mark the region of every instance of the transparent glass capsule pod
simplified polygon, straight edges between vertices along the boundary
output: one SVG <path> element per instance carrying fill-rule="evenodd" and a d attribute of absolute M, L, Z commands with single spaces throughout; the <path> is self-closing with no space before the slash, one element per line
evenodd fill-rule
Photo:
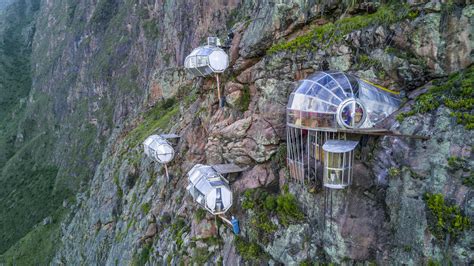
<path fill-rule="evenodd" d="M 195 201 L 201 206 L 214 215 L 224 214 L 232 205 L 232 193 L 228 181 L 211 166 L 199 164 L 196 164 L 188 173 L 189 184 L 187 189 Z"/>
<path fill-rule="evenodd" d="M 287 161 L 291 177 L 301 182 L 308 180 L 315 180 L 323 175 L 326 154 L 323 149 L 323 145 L 330 140 L 346 140 L 348 134 L 355 130 L 361 131 L 372 128 L 399 108 L 400 103 L 399 94 L 349 74 L 338 71 L 327 71 L 325 72 L 317 72 L 298 82 L 296 89 L 290 95 L 287 107 Z"/>
<path fill-rule="evenodd" d="M 158 135 L 151 135 L 143 142 L 144 152 L 145 154 L 159 163 L 166 164 L 173 160 L 175 153 L 174 149 L 170 143 L 164 138 Z"/>
<path fill-rule="evenodd" d="M 228 68 L 229 64 L 229 58 L 227 54 L 224 50 L 219 47 L 219 42 L 218 38 L 214 37 L 209 37 L 207 45 L 196 48 L 185 58 L 184 66 L 186 70 L 194 76 L 207 76 L 216 73 L 222 73 Z"/>

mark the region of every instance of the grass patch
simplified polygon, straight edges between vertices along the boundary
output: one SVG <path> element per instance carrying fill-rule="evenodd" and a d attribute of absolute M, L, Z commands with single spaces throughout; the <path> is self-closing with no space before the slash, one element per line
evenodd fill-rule
<path fill-rule="evenodd" d="M 238 109 L 243 112 L 247 111 L 249 107 L 251 100 L 250 89 L 248 85 L 244 85 L 242 91 L 242 95 L 237 104 Z"/>
<path fill-rule="evenodd" d="M 127 135 L 126 140 L 129 148 L 134 148 L 145 140 L 148 136 L 152 134 L 159 129 L 163 130 L 169 127 L 172 119 L 179 113 L 179 105 L 174 98 L 172 98 L 162 102 L 144 115 L 143 121 L 134 129 Z"/>
<path fill-rule="evenodd" d="M 177 246 L 178 250 L 181 250 L 183 242 L 182 236 L 190 230 L 189 226 L 188 226 L 183 218 L 177 218 L 175 222 L 171 225 L 171 230 L 173 237 L 174 240 Z"/>
<path fill-rule="evenodd" d="M 123 189 L 121 187 L 119 179 L 119 175 L 117 174 L 115 174 L 113 180 L 113 181 L 115 185 L 117 190 L 117 194 L 120 199 L 123 197 Z"/>
<path fill-rule="evenodd" d="M 264 251 L 263 250 L 257 243 L 253 242 L 249 242 L 247 241 L 243 238 L 239 236 L 235 236 L 235 246 L 238 253 L 246 260 L 257 260 L 263 256 L 264 255 Z"/>
<path fill-rule="evenodd" d="M 245 191 L 244 195 L 244 199 L 242 203 L 242 208 L 246 210 L 253 210 L 253 214 L 249 217 L 252 233 L 254 236 L 255 240 L 260 240 L 267 243 L 270 240 L 271 234 L 277 230 L 278 226 L 269 219 L 273 216 L 277 217 L 280 223 L 281 224 L 286 227 L 290 224 L 299 222 L 304 219 L 304 215 L 297 204 L 295 196 L 285 191 L 281 194 L 276 195 L 268 192 L 262 189 L 256 188 L 258 189 L 250 189 Z"/>
<path fill-rule="evenodd" d="M 447 161 L 448 161 L 448 168 L 453 171 L 461 170 L 464 171 L 469 171 L 469 163 L 466 159 L 458 157 L 456 157 L 452 156 L 454 157 L 449 157 Z"/>
<path fill-rule="evenodd" d="M 146 38 L 149 39 L 153 40 L 158 38 L 160 33 L 159 31 L 158 22 L 158 21 L 154 19 L 150 19 L 143 22 L 142 25 L 144 32 Z"/>
<path fill-rule="evenodd" d="M 97 4 L 91 19 L 92 28 L 97 29 L 104 30 L 107 26 L 116 13 L 118 6 L 118 1 L 114 0 L 100 0 Z"/>
<path fill-rule="evenodd" d="M 467 186 L 473 189 L 474 189 L 474 173 L 471 171 L 470 175 L 467 176 L 462 179 L 462 184 Z"/>
<path fill-rule="evenodd" d="M 445 241 L 445 244 L 449 244 L 455 241 L 462 232 L 470 228 L 471 222 L 469 218 L 461 213 L 459 206 L 447 203 L 442 194 L 434 194 L 426 193 L 424 198 L 428 212 L 428 222 L 430 230 L 437 239 L 441 241 Z"/>
<path fill-rule="evenodd" d="M 458 124 L 462 124 L 466 129 L 470 130 L 474 129 L 474 116 L 473 112 L 474 106 L 474 66 L 470 66 L 468 69 L 452 74 L 446 79 L 433 82 L 433 86 L 425 93 L 416 98 L 411 110 L 407 112 L 398 114 L 396 118 L 400 123 L 407 117 L 417 114 L 421 114 L 433 111 L 442 105 L 452 109 L 451 116 L 455 117 Z"/>
<path fill-rule="evenodd" d="M 147 214 L 148 214 L 151 208 L 150 204 L 148 203 L 149 202 L 145 203 L 141 205 L 141 209 L 142 213 L 146 215 Z"/>
<path fill-rule="evenodd" d="M 333 23 L 330 22 L 321 26 L 313 27 L 309 32 L 289 41 L 285 41 L 275 44 L 267 50 L 267 54 L 273 54 L 282 51 L 290 51 L 295 52 L 299 50 L 311 50 L 324 49 L 335 43 L 342 41 L 344 36 L 351 32 L 374 25 L 388 25 L 409 17 L 411 19 L 417 16 L 417 13 L 412 13 L 407 5 L 383 5 L 375 13 L 362 15 L 340 19 Z"/>
<path fill-rule="evenodd" d="M 65 213 L 65 209 L 61 209 L 53 215 L 52 222 L 46 225 L 40 224 L 32 230 L 7 250 L 4 254 L 0 255 L 0 264 L 11 265 L 48 265 L 52 260 L 57 248 L 58 243 L 60 243 L 61 231 L 60 222 L 62 217 Z"/>
<path fill-rule="evenodd" d="M 150 256 L 153 250 L 152 245 L 151 243 L 146 243 L 141 249 L 139 253 L 135 253 L 132 259 L 131 265 L 135 266 L 139 266 L 144 265 L 148 262 Z"/>
<path fill-rule="evenodd" d="M 195 212 L 195 217 L 196 221 L 200 221 L 204 219 L 206 216 L 206 211 L 204 209 L 198 208 Z"/>
<path fill-rule="evenodd" d="M 392 168 L 389 168 L 388 172 L 388 176 L 392 178 L 399 177 L 401 173 L 400 169 L 395 167 L 390 167 Z"/>
<path fill-rule="evenodd" d="M 192 259 L 193 263 L 197 263 L 197 265 L 203 265 L 211 258 L 212 254 L 212 252 L 209 252 L 207 248 L 203 247 L 205 248 L 195 248 L 193 251 Z"/>

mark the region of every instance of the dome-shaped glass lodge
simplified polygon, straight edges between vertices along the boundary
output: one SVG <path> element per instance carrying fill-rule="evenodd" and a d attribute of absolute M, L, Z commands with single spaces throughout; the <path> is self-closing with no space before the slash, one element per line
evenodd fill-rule
<path fill-rule="evenodd" d="M 222 49 L 218 45 L 218 39 L 214 37 L 208 37 L 208 45 L 198 47 L 193 50 L 186 58 L 184 64 L 185 69 L 193 75 L 196 76 L 207 76 L 214 73 L 220 73 L 224 72 L 227 68 L 229 64 L 229 59 L 227 53 Z"/>
<path fill-rule="evenodd" d="M 175 151 L 171 145 L 166 139 L 161 136 L 157 135 L 151 135 L 143 142 L 144 152 L 146 155 L 152 158 L 156 161 L 163 164 L 169 163 L 173 159 L 175 155 Z"/>
<path fill-rule="evenodd" d="M 290 96 L 287 108 L 287 163 L 289 168 L 290 176 L 300 182 L 321 179 L 326 188 L 340 189 L 349 186 L 352 181 L 354 153 L 358 141 L 351 141 L 350 134 L 354 133 L 359 134 L 367 131 L 399 108 L 400 100 L 397 93 L 386 89 L 351 75 L 338 71 L 328 71 L 324 72 L 318 72 L 299 82 L 297 87 Z"/>
<path fill-rule="evenodd" d="M 291 95 L 287 107 L 287 120 L 288 126 L 301 128 L 316 129 L 359 128 L 371 128 L 399 108 L 400 100 L 397 93 L 386 89 L 346 73 L 335 71 L 327 71 L 325 72 L 318 72 L 301 81 Z"/>

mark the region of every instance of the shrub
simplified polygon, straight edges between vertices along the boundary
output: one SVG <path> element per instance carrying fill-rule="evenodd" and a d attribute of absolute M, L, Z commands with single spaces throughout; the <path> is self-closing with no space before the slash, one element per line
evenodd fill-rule
<path fill-rule="evenodd" d="M 474 79 L 474 66 L 471 66 L 463 71 L 452 74 L 446 79 L 440 79 L 434 82 L 432 87 L 424 94 L 421 95 L 416 98 L 411 110 L 407 112 L 398 114 L 396 118 L 400 123 L 407 117 L 412 116 L 418 113 L 421 114 L 432 111 L 443 105 L 453 110 L 451 116 L 455 117 L 458 124 L 464 125 L 465 129 L 470 130 L 474 129 L 474 115 L 470 114 L 474 107 L 474 99 L 473 95 Z"/>
<path fill-rule="evenodd" d="M 250 89 L 248 85 L 244 85 L 243 89 L 242 90 L 242 95 L 237 104 L 238 107 L 240 111 L 244 112 L 248 110 L 251 100 Z"/>
<path fill-rule="evenodd" d="M 404 5 L 394 6 L 381 6 L 375 13 L 345 18 L 338 20 L 333 23 L 330 22 L 321 26 L 313 27 L 309 32 L 298 37 L 292 40 L 275 44 L 267 51 L 268 54 L 272 54 L 280 51 L 289 50 L 294 52 L 302 49 L 311 50 L 328 47 L 333 44 L 341 41 L 345 35 L 353 31 L 371 26 L 372 25 L 389 25 L 406 18 L 414 18 L 416 14 L 410 11 L 407 6 Z"/>
<path fill-rule="evenodd" d="M 459 206 L 452 205 L 445 202 L 444 196 L 441 194 L 433 194 L 427 193 L 424 198 L 428 212 L 430 230 L 438 240 L 444 240 L 448 244 L 456 239 L 463 231 L 468 229 L 471 223 L 470 219 L 462 214 Z"/>
<path fill-rule="evenodd" d="M 177 220 L 171 225 L 171 229 L 173 237 L 179 251 L 181 249 L 183 242 L 182 236 L 185 233 L 189 230 L 189 228 L 183 218 L 177 218 Z"/>
<path fill-rule="evenodd" d="M 203 209 L 200 208 L 196 210 L 195 215 L 195 219 L 198 221 L 200 221 L 204 219 L 206 215 L 206 211 Z"/>
<path fill-rule="evenodd" d="M 297 203 L 295 196 L 287 192 L 283 191 L 282 194 L 272 194 L 265 190 L 259 188 L 255 189 L 250 189 L 245 191 L 242 206 L 245 209 L 252 209 L 253 212 L 250 218 L 251 234 L 255 235 L 257 238 L 264 242 L 269 241 L 271 236 L 270 234 L 274 232 L 278 229 L 277 225 L 271 220 L 271 216 L 275 216 L 283 226 L 287 226 L 292 223 L 300 222 L 304 217 L 304 216 Z"/>
<path fill-rule="evenodd" d="M 235 244 L 237 252 L 246 260 L 256 260 L 260 258 L 263 253 L 263 251 L 261 247 L 256 243 L 252 242 L 250 243 L 243 239 L 242 237 L 236 236 L 235 240 Z"/>
<path fill-rule="evenodd" d="M 151 207 L 149 203 L 148 202 L 141 205 L 141 210 L 143 213 L 143 214 L 147 215 L 151 208 Z"/>
<path fill-rule="evenodd" d="M 460 170 L 466 171 L 469 170 L 469 166 L 467 161 L 465 159 L 457 157 L 449 157 L 448 160 L 448 166 L 451 170 L 455 171 Z"/>
<path fill-rule="evenodd" d="M 281 223 L 286 226 L 291 222 L 297 222 L 301 221 L 304 217 L 304 215 L 299 208 L 295 196 L 289 193 L 285 193 L 277 196 L 277 211 L 278 217 Z"/>
<path fill-rule="evenodd" d="M 389 177 L 393 177 L 392 178 L 400 176 L 400 169 L 394 167 L 390 167 L 392 168 L 389 168 L 388 173 Z"/>

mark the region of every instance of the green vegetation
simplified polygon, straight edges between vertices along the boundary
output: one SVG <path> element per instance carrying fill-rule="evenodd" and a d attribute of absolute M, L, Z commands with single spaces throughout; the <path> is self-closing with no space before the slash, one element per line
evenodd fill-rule
<path fill-rule="evenodd" d="M 389 168 L 388 173 L 389 177 L 393 178 L 398 177 L 399 177 L 401 173 L 400 169 L 394 167 L 390 167 L 392 168 Z"/>
<path fill-rule="evenodd" d="M 474 172 L 471 171 L 470 175 L 467 176 L 462 179 L 462 181 L 463 185 L 465 185 L 469 187 L 474 189 Z"/>
<path fill-rule="evenodd" d="M 144 21 L 142 24 L 143 30 L 144 28 L 145 37 L 152 40 L 157 39 L 159 36 L 160 31 L 159 33 L 158 21 L 155 19 L 151 19 Z"/>
<path fill-rule="evenodd" d="M 449 157 L 448 160 L 448 166 L 451 170 L 455 171 L 460 170 L 465 171 L 469 171 L 469 164 L 467 160 L 463 158 L 457 157 Z"/>
<path fill-rule="evenodd" d="M 363 69 L 368 68 L 372 66 L 376 66 L 380 64 L 380 62 L 372 58 L 365 54 L 360 54 L 357 58 L 357 67 L 355 68 Z"/>
<path fill-rule="evenodd" d="M 119 198 L 122 198 L 123 196 L 123 191 L 120 184 L 119 179 L 119 175 L 117 174 L 115 174 L 113 180 L 117 190 L 117 194 Z"/>
<path fill-rule="evenodd" d="M 297 204 L 295 196 L 287 192 L 277 196 L 276 200 L 277 204 L 276 212 L 279 219 L 281 223 L 285 226 L 291 223 L 298 222 L 302 221 L 304 219 L 304 215 Z M 268 207 L 267 203 L 265 206 Z"/>
<path fill-rule="evenodd" d="M 422 66 L 420 67 L 426 68 L 426 59 L 422 57 L 417 56 L 416 54 L 411 51 L 407 50 L 402 50 L 394 47 L 388 46 L 385 49 L 385 53 L 390 54 L 405 60 L 412 64 Z"/>
<path fill-rule="evenodd" d="M 176 219 L 176 220 L 171 226 L 171 230 L 173 237 L 174 240 L 177 246 L 178 250 L 180 250 L 182 246 L 183 242 L 182 236 L 187 232 L 188 232 L 190 228 L 188 226 L 183 218 L 180 217 Z"/>
<path fill-rule="evenodd" d="M 250 218 L 251 229 L 256 238 L 264 242 L 268 241 L 272 233 L 278 229 L 277 225 L 270 220 L 271 216 L 276 216 L 283 226 L 287 226 L 292 223 L 300 222 L 304 217 L 304 216 L 297 204 L 295 196 L 287 192 L 283 192 L 283 194 L 274 195 L 262 189 L 250 189 L 245 191 L 244 195 L 244 199 L 242 203 L 242 208 L 248 210 L 252 210 L 254 211 Z"/>
<path fill-rule="evenodd" d="M 65 210 L 61 208 L 53 214 L 51 223 L 45 224 L 46 225 L 40 224 L 32 230 L 12 246 L 2 255 L 0 255 L 0 264 L 11 265 L 47 265 L 51 262 L 56 250 L 56 246 L 60 240 L 61 232 L 60 221 L 65 212 Z"/>
<path fill-rule="evenodd" d="M 118 6 L 118 1 L 114 0 L 100 0 L 97 4 L 91 19 L 92 28 L 97 29 L 104 30 L 107 26 L 116 13 Z"/>
<path fill-rule="evenodd" d="M 160 218 L 160 222 L 165 225 L 170 223 L 171 221 L 171 217 L 168 213 L 164 213 Z"/>
<path fill-rule="evenodd" d="M 257 243 L 253 242 L 248 242 L 241 237 L 236 235 L 235 240 L 235 246 L 238 253 L 246 260 L 257 260 L 263 256 L 264 254 L 263 250 Z"/>
<path fill-rule="evenodd" d="M 430 231 L 438 240 L 443 241 L 448 244 L 456 240 L 456 239 L 462 232 L 470 227 L 471 223 L 470 219 L 462 214 L 459 206 L 453 205 L 446 203 L 443 194 L 434 194 L 426 193 L 424 198 L 428 212 L 428 219 Z"/>
<path fill-rule="evenodd" d="M 141 205 L 141 209 L 142 213 L 146 215 L 147 214 L 148 214 L 151 208 L 150 203 L 146 202 L 148 203 L 145 203 Z"/>
<path fill-rule="evenodd" d="M 411 12 L 406 5 L 386 5 L 380 7 L 375 13 L 362 15 L 340 19 L 333 23 L 330 22 L 321 26 L 313 27 L 310 31 L 303 35 L 299 36 L 292 40 L 275 44 L 266 53 L 271 54 L 287 50 L 294 52 L 300 50 L 316 50 L 321 48 L 323 49 L 341 41 L 345 35 L 353 31 L 375 25 L 389 25 L 406 18 L 412 19 L 418 15 L 416 12 Z"/>
<path fill-rule="evenodd" d="M 18 240 L 31 230 L 34 225 L 38 223 L 47 216 L 52 214 L 61 204 L 62 200 L 70 196 L 70 192 L 66 189 L 59 191 L 54 191 L 54 186 L 58 170 L 56 167 L 45 164 L 41 160 L 44 156 L 43 151 L 35 149 L 36 145 L 45 145 L 44 148 L 46 152 L 50 144 L 47 137 L 43 134 L 34 138 L 20 149 L 7 163 L 2 170 L 0 177 L 0 228 L 3 228 L 0 232 L 0 253 L 2 253 Z"/>
<path fill-rule="evenodd" d="M 199 221 L 203 220 L 206 216 L 206 211 L 204 209 L 200 208 L 198 208 L 195 212 L 195 218 L 198 222 Z"/>
<path fill-rule="evenodd" d="M 145 114 L 143 120 L 137 127 L 130 132 L 126 138 L 127 143 L 129 148 L 133 148 L 144 141 L 146 137 L 147 137 L 153 133 L 158 129 L 166 129 L 170 125 L 170 121 L 179 113 L 179 105 L 174 98 L 171 98 L 161 102 L 156 106 Z"/>
<path fill-rule="evenodd" d="M 238 109 L 243 112 L 247 111 L 249 107 L 249 105 L 251 101 L 250 89 L 248 85 L 244 85 L 243 89 L 242 90 L 242 95 L 237 104 Z"/>
<path fill-rule="evenodd" d="M 146 184 L 146 188 L 148 189 L 155 183 L 157 176 L 156 172 L 152 169 L 150 174 L 150 178 L 147 180 Z"/>
<path fill-rule="evenodd" d="M 283 143 L 279 145 L 277 150 L 275 154 L 273 155 L 272 159 L 272 163 L 276 164 L 275 167 L 279 168 L 284 167 L 286 166 L 287 152 L 287 147 L 286 143 Z"/>
<path fill-rule="evenodd" d="M 436 260 L 434 260 L 431 258 L 430 258 L 427 263 L 427 266 L 442 266 L 442 263 Z"/>
<path fill-rule="evenodd" d="M 464 125 L 466 129 L 470 130 L 474 129 L 474 115 L 471 113 L 474 108 L 474 66 L 470 66 L 469 68 L 463 71 L 455 73 L 449 76 L 447 80 L 438 80 L 433 82 L 433 86 L 425 93 L 416 98 L 411 110 L 405 113 L 401 113 L 397 116 L 397 120 L 401 122 L 407 117 L 432 111 L 443 105 L 454 111 L 450 114 L 456 118 L 457 123 Z"/>
<path fill-rule="evenodd" d="M 205 248 L 196 248 L 193 250 L 192 261 L 198 265 L 203 265 L 209 260 L 212 255 L 212 252 L 209 252 L 207 247 L 203 247 Z"/>
<path fill-rule="evenodd" d="M 147 264 L 146 263 L 149 259 L 150 255 L 153 251 L 153 248 L 151 243 L 146 243 L 141 249 L 139 253 L 135 253 L 132 259 L 131 265 L 135 266 L 139 266 Z"/>
<path fill-rule="evenodd" d="M 474 172 L 472 168 L 469 164 L 468 160 L 458 157 L 449 157 L 448 160 L 448 168 L 451 172 L 455 173 L 459 171 L 460 170 L 461 177 L 463 185 L 465 185 L 469 187 L 474 188 Z"/>

